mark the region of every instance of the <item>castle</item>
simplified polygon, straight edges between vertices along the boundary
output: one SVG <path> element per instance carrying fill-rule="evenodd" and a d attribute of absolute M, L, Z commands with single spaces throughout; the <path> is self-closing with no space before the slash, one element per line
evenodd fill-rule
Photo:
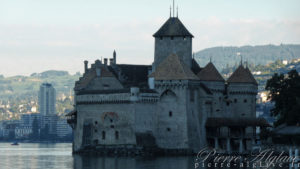
<path fill-rule="evenodd" d="M 87 148 L 104 146 L 111 147 L 125 146 L 140 147 L 156 147 L 163 150 L 178 151 L 197 153 L 201 148 L 212 147 L 225 152 L 243 152 L 251 149 L 257 140 L 256 127 L 267 127 L 266 120 L 256 118 L 256 107 L 257 83 L 249 69 L 241 64 L 226 82 L 211 61 L 202 69 L 192 56 L 192 44 L 193 36 L 185 27 L 178 17 L 171 16 L 153 36 L 155 40 L 155 48 L 154 61 L 152 65 L 139 65 L 117 64 L 117 55 L 115 50 L 111 59 L 96 60 L 89 68 L 88 61 L 84 62 L 85 73 L 75 84 L 75 103 L 74 110 L 68 114 L 68 123 L 72 126 L 74 133 L 73 152 L 78 152 Z"/>

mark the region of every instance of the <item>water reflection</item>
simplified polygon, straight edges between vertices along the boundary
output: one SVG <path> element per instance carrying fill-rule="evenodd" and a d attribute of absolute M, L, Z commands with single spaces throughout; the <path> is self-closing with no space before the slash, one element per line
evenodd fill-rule
<path fill-rule="evenodd" d="M 88 156 L 72 155 L 72 144 L 68 143 L 52 144 L 22 143 L 18 146 L 11 146 L 10 143 L 0 143 L 0 169 L 49 169 L 47 168 L 56 169 L 124 169 L 195 169 L 195 157 L 159 157 L 145 158 L 139 157 L 135 158 L 127 157 L 102 157 Z M 212 167 L 205 168 L 200 165 L 197 169 L 219 169 Z M 284 167 L 279 169 L 285 169 Z M 226 167 L 221 168 L 226 169 Z"/>
<path fill-rule="evenodd" d="M 195 157 L 162 157 L 144 158 L 140 157 L 136 158 L 124 157 L 102 157 L 84 156 L 74 155 L 74 165 L 73 165 L 75 169 L 196 169 L 194 168 L 201 169 L 249 169 L 253 168 L 260 169 L 278 169 L 278 167 L 259 167 L 259 164 L 254 165 L 250 163 L 248 167 L 245 162 L 243 167 L 240 168 L 239 164 L 237 165 L 232 164 L 230 167 L 227 167 L 225 163 L 223 167 L 216 167 L 212 164 L 209 168 L 207 163 L 203 167 L 201 162 L 199 166 L 195 167 Z M 286 166 L 287 167 L 280 167 L 280 169 L 287 169 L 290 167 Z"/>
<path fill-rule="evenodd" d="M 194 168 L 194 158 L 192 157 L 173 157 L 145 158 L 139 157 L 135 158 L 125 157 L 102 157 L 84 156 L 74 155 L 74 168 L 77 169 L 132 169 L 164 169 L 168 168 L 175 169 L 190 169 Z"/>

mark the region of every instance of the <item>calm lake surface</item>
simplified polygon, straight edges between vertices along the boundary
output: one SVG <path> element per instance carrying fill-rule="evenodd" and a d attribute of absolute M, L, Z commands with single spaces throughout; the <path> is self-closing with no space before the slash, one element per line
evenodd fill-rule
<path fill-rule="evenodd" d="M 46 168 L 54 169 L 121 169 L 191 169 L 195 168 L 195 157 L 169 157 L 147 158 L 129 158 L 125 157 L 121 158 L 101 157 L 89 157 L 76 155 L 72 155 L 72 144 L 70 143 L 47 144 L 31 143 L 21 143 L 17 146 L 11 146 L 10 143 L 0 143 L 0 169 L 48 169 Z M 204 169 L 200 165 L 198 168 Z"/>

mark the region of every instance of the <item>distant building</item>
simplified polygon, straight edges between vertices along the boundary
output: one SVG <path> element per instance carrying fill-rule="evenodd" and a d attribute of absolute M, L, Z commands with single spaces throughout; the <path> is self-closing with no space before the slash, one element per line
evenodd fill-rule
<path fill-rule="evenodd" d="M 33 122 L 35 118 L 36 118 L 38 122 L 38 126 L 40 127 L 41 125 L 41 121 L 42 115 L 39 113 L 33 113 L 31 114 L 23 114 L 21 115 L 20 124 L 22 126 L 30 126 L 32 127 Z"/>
<path fill-rule="evenodd" d="M 21 138 L 28 138 L 32 132 L 32 126 L 18 126 L 20 127 L 16 127 L 15 130 L 15 137 L 16 139 Z"/>
<path fill-rule="evenodd" d="M 288 60 L 284 60 L 283 59 L 282 64 L 287 65 L 288 64 Z"/>
<path fill-rule="evenodd" d="M 66 119 L 59 119 L 57 122 L 56 128 L 57 136 L 58 137 L 62 138 L 63 137 L 70 135 L 72 133 L 72 129 L 68 124 Z"/>
<path fill-rule="evenodd" d="M 15 136 L 15 129 L 20 126 L 20 122 L 16 120 L 6 120 L 8 121 L 3 121 L 3 137 L 6 138 L 14 138 Z"/>
<path fill-rule="evenodd" d="M 31 108 L 31 112 L 36 113 L 37 112 L 37 108 L 38 107 L 34 106 Z"/>
<path fill-rule="evenodd" d="M 57 132 L 56 129 L 57 122 L 59 117 L 55 114 L 51 114 L 53 115 L 46 115 L 42 116 L 41 128 L 43 129 L 47 128 L 45 127 L 48 126 L 48 134 L 56 135 Z"/>
<path fill-rule="evenodd" d="M 55 108 L 56 102 L 56 92 L 52 85 L 48 83 L 43 83 L 40 87 L 39 93 L 38 95 L 38 99 L 39 111 L 42 115 L 46 115 L 55 114 L 56 112 Z"/>
<path fill-rule="evenodd" d="M 3 137 L 4 127 L 3 123 L 4 122 L 0 121 L 0 138 L 2 138 Z"/>

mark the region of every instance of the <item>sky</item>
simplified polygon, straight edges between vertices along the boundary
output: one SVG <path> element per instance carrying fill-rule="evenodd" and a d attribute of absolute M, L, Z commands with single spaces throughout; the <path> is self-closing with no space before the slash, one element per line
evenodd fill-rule
<path fill-rule="evenodd" d="M 170 16 L 170 6 L 173 0 L 50 0 L 0 0 L 0 74 L 5 76 L 28 75 L 35 72 L 39 73 L 48 70 L 66 70 L 72 74 L 84 71 L 83 61 L 87 60 L 91 63 L 98 59 L 111 57 L 114 49 L 117 53 L 117 63 L 132 64 L 152 64 L 154 55 L 154 40 L 152 36 Z M 178 9 L 179 18 L 194 36 L 193 43 L 193 51 L 196 52 L 203 49 L 218 46 L 232 46 L 278 44 L 300 44 L 300 0 L 175 0 L 175 5 Z"/>

